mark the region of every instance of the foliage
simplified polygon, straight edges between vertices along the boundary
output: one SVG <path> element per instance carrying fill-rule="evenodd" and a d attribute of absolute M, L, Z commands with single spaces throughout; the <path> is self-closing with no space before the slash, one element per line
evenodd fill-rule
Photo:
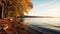
<path fill-rule="evenodd" d="M 25 13 L 29 14 L 28 13 L 28 11 L 33 8 L 31 1 L 32 0 L 6 0 L 6 5 L 8 13 L 8 15 L 12 15 L 11 14 L 14 16 L 18 16 L 19 15 L 24 16 Z"/>

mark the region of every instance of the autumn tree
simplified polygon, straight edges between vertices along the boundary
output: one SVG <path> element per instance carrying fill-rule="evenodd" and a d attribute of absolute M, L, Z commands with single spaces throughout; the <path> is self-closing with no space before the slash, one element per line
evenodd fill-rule
<path fill-rule="evenodd" d="M 5 14 L 4 15 L 5 15 L 5 18 L 8 18 L 8 17 L 14 17 L 15 19 L 16 17 L 21 16 L 21 21 L 23 21 L 23 18 L 22 17 L 24 16 L 25 13 L 28 14 L 28 11 L 34 7 L 32 6 L 31 0 L 0 0 L 2 2 L 2 4 L 4 4 L 4 12 Z M 26 25 L 20 23 L 20 24 L 18 22 L 15 22 L 15 20 L 10 20 L 10 19 L 2 19 L 0 20 L 0 30 L 3 30 L 0 32 L 0 34 L 3 34 L 4 32 L 9 34 L 20 34 L 20 29 L 22 31 L 22 34 L 23 32 L 28 32 L 28 31 L 23 31 L 25 28 Z M 1 28 L 1 27 L 3 27 Z M 18 18 L 19 19 L 19 18 Z M 17 21 L 18 21 L 18 20 Z M 4 30 L 4 31 L 3 31 Z M 14 32 L 15 32 L 15 33 Z M 25 33 L 24 34 L 25 34 Z"/>
<path fill-rule="evenodd" d="M 8 16 L 12 14 L 12 16 L 18 16 L 19 15 L 24 16 L 24 13 L 28 13 L 29 10 L 33 7 L 31 1 L 32 0 L 6 0 L 6 11 L 8 12 Z"/>
<path fill-rule="evenodd" d="M 6 18 L 9 17 L 13 17 L 22 16 L 20 17 L 24 16 L 25 13 L 28 14 L 29 10 L 33 8 L 33 6 L 31 2 L 31 0 L 2 0 L 2 1 L 4 5 L 5 12 L 5 16 Z"/>

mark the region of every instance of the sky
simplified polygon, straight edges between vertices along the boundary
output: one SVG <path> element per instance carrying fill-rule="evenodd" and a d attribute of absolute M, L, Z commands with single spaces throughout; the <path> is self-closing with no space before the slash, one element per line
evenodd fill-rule
<path fill-rule="evenodd" d="M 31 0 L 31 1 L 33 4 L 33 8 L 29 11 L 28 15 L 33 16 L 53 16 L 60 17 L 60 0 Z"/>

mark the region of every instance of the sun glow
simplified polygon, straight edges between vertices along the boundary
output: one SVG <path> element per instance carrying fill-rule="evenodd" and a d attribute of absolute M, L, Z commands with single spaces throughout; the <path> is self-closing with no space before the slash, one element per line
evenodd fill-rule
<path fill-rule="evenodd" d="M 34 4 L 33 3 L 34 7 L 33 8 L 28 15 L 37 16 L 49 16 L 60 17 L 60 2 L 54 0 L 52 1 L 48 1 L 50 2 L 46 1 L 45 1 L 42 3 L 39 2 Z"/>

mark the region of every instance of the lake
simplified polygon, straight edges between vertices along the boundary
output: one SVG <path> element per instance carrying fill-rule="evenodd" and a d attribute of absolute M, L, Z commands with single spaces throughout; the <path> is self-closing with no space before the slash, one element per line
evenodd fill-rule
<path fill-rule="evenodd" d="M 32 25 L 37 25 L 41 27 L 52 29 L 60 31 L 60 18 L 25 18 L 25 23 L 30 24 L 28 25 L 34 24 Z"/>

